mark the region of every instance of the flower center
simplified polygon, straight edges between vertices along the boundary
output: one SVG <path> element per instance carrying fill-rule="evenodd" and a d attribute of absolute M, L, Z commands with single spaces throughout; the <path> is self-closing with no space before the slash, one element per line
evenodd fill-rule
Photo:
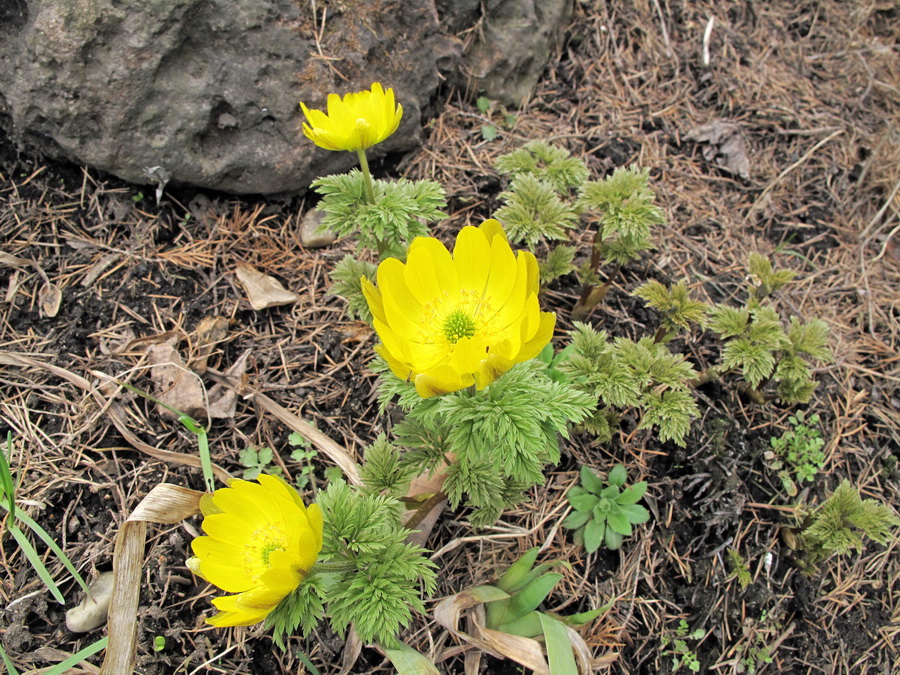
<path fill-rule="evenodd" d="M 275 551 L 284 551 L 288 549 L 286 532 L 278 523 L 271 523 L 254 531 L 244 549 L 244 564 L 249 573 L 255 575 L 261 574 L 269 568 L 271 554 Z"/>
<path fill-rule="evenodd" d="M 475 335 L 476 325 L 472 317 L 461 310 L 457 309 L 450 313 L 446 318 L 443 324 L 443 333 L 445 337 L 451 344 L 456 344 L 462 337 L 472 337 Z"/>
<path fill-rule="evenodd" d="M 370 125 L 367 119 L 363 118 L 358 118 L 355 123 L 358 130 L 362 130 L 369 129 Z"/>

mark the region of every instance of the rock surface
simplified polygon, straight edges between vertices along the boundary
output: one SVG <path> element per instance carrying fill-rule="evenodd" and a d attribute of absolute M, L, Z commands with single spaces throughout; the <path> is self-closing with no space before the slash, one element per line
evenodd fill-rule
<path fill-rule="evenodd" d="M 414 149 L 420 141 L 423 110 L 432 103 L 441 81 L 459 71 L 462 41 L 448 35 L 479 21 L 478 2 L 436 0 L 345 0 L 315 5 L 297 0 L 14 0 L 0 4 L 0 125 L 24 147 L 107 171 L 128 181 L 162 187 L 169 182 L 244 194 L 271 194 L 304 190 L 315 177 L 345 170 L 357 162 L 353 154 L 320 150 L 301 137 L 299 101 L 322 108 L 329 92 L 359 91 L 377 80 L 394 89 L 405 110 L 401 128 L 374 152 L 397 153 Z M 488 0 L 484 43 L 476 43 L 467 59 L 489 97 L 518 101 L 531 90 L 545 64 L 549 41 L 566 13 L 556 8 L 573 0 Z"/>
<path fill-rule="evenodd" d="M 485 13 L 479 39 L 465 52 L 463 63 L 476 85 L 487 97 L 509 105 L 518 105 L 533 94 L 536 85 L 563 30 L 571 19 L 574 7 L 573 0 L 486 0 L 483 4 Z"/>

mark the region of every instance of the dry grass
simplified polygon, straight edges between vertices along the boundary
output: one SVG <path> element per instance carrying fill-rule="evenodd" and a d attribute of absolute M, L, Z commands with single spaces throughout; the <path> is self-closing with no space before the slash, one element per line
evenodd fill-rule
<path fill-rule="evenodd" d="M 747 251 L 761 251 L 799 276 L 778 298 L 784 315 L 819 316 L 829 324 L 835 360 L 816 374 L 822 383 L 812 406 L 824 419 L 828 463 L 802 503 L 814 506 L 846 476 L 870 496 L 900 507 L 895 464 L 900 455 L 900 87 L 897 9 L 890 3 L 597 2 L 579 3 L 569 39 L 552 61 L 534 96 L 494 142 L 481 139 L 480 125 L 490 122 L 458 91 L 430 124 L 426 146 L 400 166 L 405 176 L 440 180 L 450 196 L 450 219 L 436 229 L 441 236 L 493 214 L 503 182 L 493 168 L 495 158 L 534 138 L 548 139 L 584 158 L 597 177 L 631 162 L 650 168 L 654 188 L 669 217 L 652 256 L 622 277 L 593 322 L 634 335 L 648 330 L 625 295 L 643 275 L 686 282 L 709 301 L 733 297 L 740 289 Z M 484 582 L 532 545 L 571 564 L 554 598 L 569 612 L 617 599 L 614 610 L 585 633 L 598 655 L 619 654 L 613 672 L 669 672 L 660 642 L 683 618 L 706 633 L 692 645 L 712 673 L 738 673 L 750 650 L 769 645 L 775 661 L 760 672 L 883 673 L 900 671 L 900 555 L 897 542 L 823 564 L 819 576 L 806 577 L 794 566 L 784 533 L 803 509 L 783 497 L 751 455 L 715 457 L 712 436 L 701 434 L 691 452 L 673 457 L 646 436 L 623 434 L 605 448 L 582 436 L 566 446 L 568 465 L 494 527 L 476 533 L 450 513 L 429 542 L 442 569 L 438 598 Z M 188 203 L 134 204 L 134 189 L 94 173 L 7 158 L 0 188 L 1 251 L 20 260 L 0 260 L 0 351 L 29 356 L 101 385 L 98 372 L 150 386 L 141 338 L 177 334 L 187 359 L 196 350 L 192 331 L 205 315 L 228 318 L 231 331 L 209 357 L 212 368 L 223 369 L 246 348 L 252 350 L 246 379 L 354 453 L 392 423 L 377 413 L 374 376 L 366 370 L 372 338 L 362 325 L 343 319 L 338 302 L 327 295 L 327 272 L 351 245 L 313 252 L 300 247 L 296 234 L 300 204 L 224 203 L 199 195 Z M 51 531 L 85 575 L 110 565 L 113 533 L 137 502 L 158 481 L 201 487 L 197 470 L 140 455 L 111 424 L 110 410 L 60 373 L 5 364 L 0 374 L 0 418 L 25 450 L 14 458 L 22 504 Z M 154 530 L 147 551 L 139 672 L 299 672 L 296 655 L 273 652 L 258 630 L 214 631 L 199 622 L 211 591 L 195 584 L 182 562 L 197 523 Z M 600 467 L 626 460 L 633 475 L 647 475 L 652 520 L 618 552 L 585 555 L 559 527 L 578 463 Z M 48 607 L 39 582 L 7 537 L 0 549 L 3 644 L 20 665 L 45 663 L 48 646 L 71 653 L 94 639 L 65 632 L 60 608 Z M 249 445 L 274 447 L 288 457 L 283 424 L 240 402 L 233 420 L 212 425 L 213 460 L 238 473 L 237 453 Z M 704 402 L 703 427 L 729 419 L 729 443 L 748 446 L 783 429 L 786 410 L 754 408 L 728 390 Z M 140 443 L 159 450 L 191 454 L 193 440 L 139 399 L 104 390 Z M 740 124 L 750 162 L 750 178 L 734 177 L 710 161 L 688 134 L 716 118 Z M 302 298 L 292 307 L 258 313 L 249 310 L 232 272 L 239 260 L 279 277 Z M 461 671 L 461 649 L 426 616 L 405 638 L 452 673 Z M 323 672 L 335 672 L 344 643 L 324 630 L 304 647 Z M 727 547 L 746 554 L 754 582 L 743 592 L 725 562 Z M 544 302 L 564 319 L 575 298 L 571 289 L 552 287 Z M 44 316 L 41 300 L 51 284 L 63 293 L 59 315 Z M 385 672 L 389 667 L 367 649 L 354 672 Z M 146 643 L 163 634 L 170 646 L 157 656 Z M 704 29 L 715 16 L 708 43 L 709 65 L 704 64 Z M 709 347 L 690 348 L 701 366 Z M 679 462 L 697 471 L 662 471 Z M 298 468 L 282 459 L 287 475 Z"/>

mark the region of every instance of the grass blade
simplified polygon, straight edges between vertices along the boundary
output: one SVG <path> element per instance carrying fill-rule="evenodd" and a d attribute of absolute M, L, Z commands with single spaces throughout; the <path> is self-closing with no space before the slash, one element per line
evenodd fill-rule
<path fill-rule="evenodd" d="M 82 661 L 103 649 L 108 645 L 108 637 L 104 637 L 99 640 L 84 648 L 46 671 L 43 675 L 63 675 Z"/>
<path fill-rule="evenodd" d="M 25 555 L 28 559 L 40 578 L 44 583 L 55 599 L 61 604 L 65 605 L 65 601 L 59 589 L 53 580 L 38 554 L 25 535 L 14 523 L 10 522 L 7 527 L 8 531 L 16 540 Z"/>

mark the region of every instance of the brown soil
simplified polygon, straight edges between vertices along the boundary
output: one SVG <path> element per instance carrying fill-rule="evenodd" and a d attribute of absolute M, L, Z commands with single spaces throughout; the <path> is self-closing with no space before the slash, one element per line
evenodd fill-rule
<path fill-rule="evenodd" d="M 785 532 L 845 478 L 899 510 L 900 408 L 900 250 L 896 244 L 900 185 L 900 17 L 893 2 L 725 2 L 578 3 L 576 19 L 534 96 L 507 129 L 498 110 L 499 138 L 484 142 L 474 97 L 455 90 L 426 131 L 429 140 L 415 156 L 374 167 L 384 175 L 441 180 L 450 195 L 450 216 L 435 232 L 446 239 L 462 225 L 492 216 L 506 180 L 493 170 L 494 158 L 534 138 L 546 138 L 585 158 L 597 178 L 631 162 L 647 168 L 669 222 L 657 233 L 657 250 L 626 269 L 590 322 L 617 335 L 640 336 L 656 331 L 658 318 L 628 295 L 642 279 L 686 280 L 698 295 L 714 302 L 740 294 L 747 252 L 760 251 L 799 276 L 777 299 L 784 316 L 820 317 L 830 324 L 835 360 L 815 373 L 821 384 L 808 408 L 821 416 L 828 458 L 824 471 L 793 500 L 761 459 L 771 437 L 785 429 L 788 408 L 755 405 L 743 399 L 733 381 L 700 390 L 701 415 L 684 450 L 633 431 L 634 419 L 607 445 L 576 434 L 545 486 L 493 528 L 473 533 L 462 512 L 446 514 L 427 542 L 441 570 L 437 599 L 484 581 L 535 544 L 571 563 L 549 606 L 576 612 L 618 598 L 612 611 L 584 632 L 597 657 L 616 654 L 611 673 L 673 672 L 661 635 L 673 635 L 681 619 L 705 635 L 688 643 L 705 672 L 738 673 L 768 645 L 773 663 L 757 662 L 757 673 L 900 673 L 900 556 L 896 539 L 885 547 L 870 543 L 860 555 L 828 559 L 813 576 L 800 572 Z M 307 251 L 295 235 L 303 199 L 244 201 L 175 189 L 156 206 L 151 191 L 70 165 L 37 163 L 4 141 L 0 155 L 0 240 L 3 252 L 34 263 L 0 262 L 0 352 L 22 354 L 101 384 L 101 372 L 151 390 L 145 354 L 132 340 L 170 332 L 182 336 L 184 354 L 196 349 L 191 333 L 205 316 L 226 317 L 230 330 L 208 361 L 222 370 L 249 349 L 248 381 L 356 454 L 392 421 L 374 402 L 375 376 L 367 370 L 375 338 L 362 324 L 344 319 L 339 300 L 328 294 L 327 273 L 353 243 Z M 152 459 L 130 445 L 87 392 L 47 368 L 4 365 L 0 375 L 0 433 L 11 429 L 24 452 L 13 457 L 20 504 L 56 539 L 85 576 L 110 568 L 115 533 L 140 499 L 160 481 L 203 489 L 199 469 Z M 260 629 L 216 630 L 203 625 L 212 592 L 183 565 L 198 520 L 152 529 L 148 536 L 138 630 L 138 673 L 304 673 L 299 650 L 323 673 L 337 673 L 345 643 L 325 627 L 281 653 Z M 44 667 L 102 637 L 103 628 L 82 636 L 66 631 L 63 615 L 10 537 L 2 536 L 1 644 L 20 670 Z M 617 551 L 586 555 L 558 525 L 581 463 L 604 471 L 619 460 L 647 478 L 652 519 Z M 239 476 L 238 453 L 248 446 L 273 447 L 288 477 L 296 473 L 283 423 L 239 400 L 234 419 L 214 421 L 209 436 L 215 463 Z M 195 454 L 194 439 L 140 398 L 118 394 L 130 428 L 146 444 L 178 453 Z M 750 177 L 737 177 L 704 155 L 704 145 L 687 139 L 693 128 L 718 119 L 738 124 L 745 138 Z M 233 274 L 238 261 L 253 264 L 302 296 L 294 305 L 254 312 Z M 462 658 L 453 641 L 429 616 L 421 616 L 403 637 L 447 672 L 462 672 Z M 558 313 L 561 339 L 578 290 L 568 277 L 549 287 L 542 305 Z M 744 590 L 729 574 L 725 549 L 738 548 L 750 564 L 752 583 Z M 684 348 L 699 368 L 717 358 L 715 343 L 705 335 Z M 351 673 L 392 672 L 378 652 L 365 648 Z M 58 314 L 48 317 L 40 292 L 49 282 L 63 292 Z M 74 605 L 80 590 L 49 555 L 52 573 Z M 486 659 L 484 673 L 520 672 L 507 662 Z M 708 65 L 703 64 L 703 34 L 713 15 Z M 324 482 L 321 461 L 313 484 Z M 578 236 L 586 251 L 592 233 Z"/>

